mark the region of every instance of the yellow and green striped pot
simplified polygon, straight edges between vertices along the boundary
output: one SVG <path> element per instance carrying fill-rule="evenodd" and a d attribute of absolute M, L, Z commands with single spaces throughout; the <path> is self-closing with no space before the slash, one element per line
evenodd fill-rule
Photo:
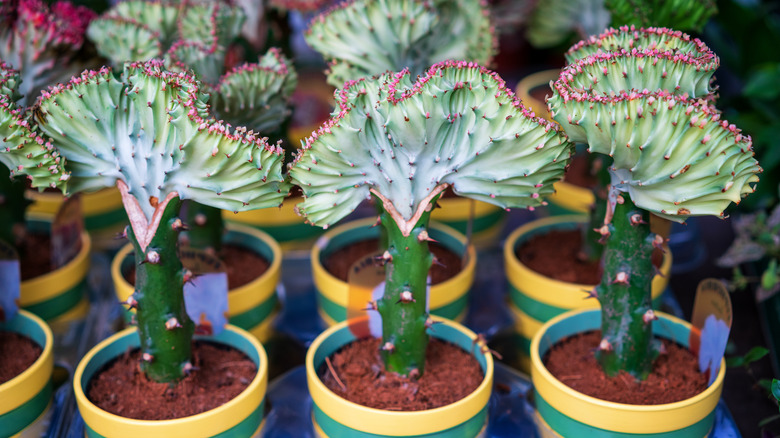
<path fill-rule="evenodd" d="M 89 232 L 93 242 L 93 248 L 98 251 L 107 250 L 116 250 L 122 243 L 115 238 L 117 233 L 121 233 L 128 221 L 123 206 L 118 188 L 112 187 L 88 193 L 81 193 L 81 203 L 85 229 Z M 44 216 L 51 220 L 59 209 L 63 201 L 63 195 L 56 193 L 39 192 L 36 190 L 28 190 L 26 196 L 34 202 L 28 208 L 28 214 Z"/>
<path fill-rule="evenodd" d="M 496 205 L 461 197 L 439 198 L 438 203 L 439 207 L 432 212 L 431 219 L 451 227 L 465 235 L 468 229 L 468 223 L 473 204 L 474 218 L 471 225 L 471 242 L 478 248 L 487 248 L 497 244 L 507 218 L 506 211 Z"/>
<path fill-rule="evenodd" d="M 586 188 L 562 181 L 558 181 L 554 185 L 555 192 L 547 198 L 548 202 L 548 206 L 547 211 L 554 216 L 560 215 L 585 214 L 589 212 L 591 205 L 596 201 L 592 191 Z"/>
<path fill-rule="evenodd" d="M 70 322 L 84 317 L 89 309 L 89 302 L 87 296 L 87 276 L 90 266 L 91 239 L 88 233 L 83 232 L 81 237 L 82 241 L 81 249 L 74 259 L 63 266 L 46 274 L 21 282 L 20 307 L 46 320 L 56 334 L 65 329 Z M 27 222 L 27 229 L 32 232 L 50 232 L 51 223 L 40 216 L 34 215 Z"/>
<path fill-rule="evenodd" d="M 533 110 L 537 117 L 541 117 L 551 122 L 555 123 L 549 112 L 545 101 L 535 98 L 531 92 L 535 89 L 541 87 L 546 87 L 547 95 L 552 95 L 553 93 L 549 86 L 549 82 L 557 80 L 561 71 L 560 69 L 551 69 L 537 72 L 524 77 L 518 84 L 516 88 L 518 97 L 525 106 Z"/>
<path fill-rule="evenodd" d="M 342 322 L 328 329 L 317 337 L 308 349 L 306 357 L 306 368 L 308 387 L 313 401 L 312 410 L 312 419 L 316 435 L 322 438 L 348 438 L 409 437 L 465 438 L 484 436 L 493 379 L 493 362 L 490 354 L 484 354 L 475 342 L 477 336 L 462 325 L 446 319 L 436 318 L 440 322 L 430 333 L 432 337 L 450 342 L 473 354 L 481 366 L 485 376 L 479 387 L 465 398 L 447 406 L 423 411 L 405 412 L 380 410 L 359 405 L 348 401 L 329 390 L 318 377 L 317 372 L 325 362 L 326 358 L 342 347 L 355 340 L 346 323 Z"/>
<path fill-rule="evenodd" d="M 322 261 L 335 251 L 353 243 L 366 240 L 379 238 L 379 227 L 373 227 L 376 218 L 367 218 L 346 223 L 334 228 L 323 235 L 311 249 L 311 262 L 318 306 L 319 315 L 327 325 L 331 326 L 346 319 L 349 299 L 349 284 L 337 278 L 326 270 Z M 474 280 L 477 258 L 476 250 L 473 245 L 466 247 L 465 236 L 448 226 L 432 221 L 429 228 L 430 237 L 457 254 L 464 254 L 468 249 L 468 258 L 466 266 L 455 276 L 444 282 L 431 286 L 429 297 L 429 307 L 432 314 L 457 321 L 464 320 L 468 309 L 469 292 Z"/>
<path fill-rule="evenodd" d="M 38 359 L 25 371 L 12 379 L 0 385 L 0 437 L 7 438 L 36 438 L 44 435 L 47 430 L 53 393 L 51 379 L 53 368 L 53 338 L 52 331 L 42 319 L 29 312 L 20 310 L 17 316 L 11 321 L 0 321 L 0 331 L 9 331 L 21 334 L 29 338 L 43 349 Z"/>
<path fill-rule="evenodd" d="M 276 289 L 281 276 L 282 251 L 278 243 L 269 235 L 253 228 L 235 224 L 228 224 L 223 243 L 238 245 L 255 252 L 270 262 L 269 268 L 260 276 L 249 283 L 229 291 L 228 298 L 228 315 L 229 323 L 250 332 L 261 342 L 267 341 L 273 334 L 273 323 L 280 307 Z M 117 253 L 112 262 L 111 273 L 117 296 L 122 303 L 134 293 L 134 287 L 126 281 L 123 272 L 132 265 L 135 259 L 131 255 L 133 249 L 131 244 L 127 244 Z M 132 314 L 129 310 L 125 315 L 128 320 Z"/>
<path fill-rule="evenodd" d="M 74 376 L 73 385 L 78 409 L 85 422 L 85 436 L 89 438 L 162 438 L 177 437 L 200 438 L 214 437 L 227 438 L 242 438 L 259 436 L 262 429 L 268 373 L 268 360 L 264 349 L 254 336 L 243 330 L 228 324 L 220 334 L 210 337 L 195 337 L 235 348 L 247 355 L 257 366 L 258 372 L 247 388 L 232 400 L 214 409 L 195 415 L 178 419 L 157 421 L 130 419 L 106 412 L 95 405 L 86 397 L 85 392 L 90 381 L 106 364 L 130 349 L 138 348 L 140 343 L 136 328 L 128 328 L 106 339 L 90 350 L 79 363 Z"/>
<path fill-rule="evenodd" d="M 701 438 L 709 435 L 713 426 L 715 409 L 721 394 L 725 373 L 725 361 L 721 362 L 720 371 L 715 381 L 704 392 L 684 401 L 659 405 L 631 405 L 605 401 L 579 393 L 554 378 L 544 366 L 541 359 L 552 345 L 562 338 L 586 331 L 600 328 L 601 318 L 599 310 L 577 310 L 565 314 L 548 321 L 533 339 L 531 348 L 532 376 L 537 414 L 537 424 L 542 438 L 579 437 L 640 438 Z M 653 322 L 653 331 L 655 336 L 669 339 L 687 347 L 691 327 L 689 323 L 675 317 L 658 312 L 659 320 Z"/>
<path fill-rule="evenodd" d="M 515 319 L 514 337 L 519 349 L 518 367 L 525 372 L 530 371 L 530 350 L 531 340 L 545 322 L 570 310 L 577 309 L 591 309 L 600 307 L 596 299 L 585 299 L 587 291 L 593 289 L 595 285 L 576 284 L 559 281 L 545 276 L 534 271 L 522 264 L 515 254 L 516 249 L 532 237 L 555 230 L 570 230 L 582 228 L 588 218 L 580 215 L 548 217 L 530 222 L 514 231 L 507 239 L 504 246 L 505 270 L 509 285 L 509 308 Z M 666 288 L 671 274 L 672 254 L 667 248 L 660 270 L 662 274 L 654 277 L 652 287 L 652 295 L 654 307 L 658 308 L 662 294 Z"/>
<path fill-rule="evenodd" d="M 268 208 L 235 213 L 230 211 L 223 210 L 223 217 L 226 221 L 252 227 L 264 231 L 273 237 L 281 246 L 283 250 L 308 250 L 315 239 L 322 234 L 322 228 L 305 223 L 304 219 L 295 212 L 295 206 L 304 200 L 299 197 L 292 199 L 286 199 L 279 208 Z"/>

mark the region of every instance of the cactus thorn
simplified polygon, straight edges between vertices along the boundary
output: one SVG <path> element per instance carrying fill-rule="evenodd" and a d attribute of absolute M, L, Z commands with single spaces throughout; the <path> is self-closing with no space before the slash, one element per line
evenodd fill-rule
<path fill-rule="evenodd" d="M 583 289 L 582 291 L 586 293 L 588 295 L 583 299 L 589 299 L 594 298 L 598 299 L 598 292 L 596 287 L 593 288 L 589 290 Z"/>
<path fill-rule="evenodd" d="M 441 262 L 438 258 L 434 256 L 432 262 L 434 264 L 440 266 L 444 268 L 446 268 L 446 265 Z"/>
<path fill-rule="evenodd" d="M 377 216 L 375 223 L 370 227 L 373 228 L 381 224 L 381 216 Z"/>
<path fill-rule="evenodd" d="M 393 353 L 395 349 L 395 346 L 390 342 L 386 342 L 380 349 L 384 351 L 386 351 L 390 353 Z"/>
<path fill-rule="evenodd" d="M 153 264 L 159 264 L 160 262 L 160 255 L 157 251 L 153 250 L 149 250 L 146 255 L 146 257 L 144 261 Z"/>
<path fill-rule="evenodd" d="M 199 213 L 195 215 L 194 220 L 196 224 L 196 225 L 201 226 L 201 227 L 206 225 L 207 221 L 207 219 L 206 215 L 202 213 Z"/>
<path fill-rule="evenodd" d="M 188 230 L 188 227 L 184 224 L 180 218 L 177 218 L 173 221 L 171 226 L 173 230 L 178 231 L 184 231 Z"/>
<path fill-rule="evenodd" d="M 376 301 L 370 300 L 372 301 L 368 301 L 367 306 L 360 310 L 369 311 L 374 311 L 378 310 L 377 304 Z"/>
<path fill-rule="evenodd" d="M 436 240 L 430 237 L 427 231 L 428 230 L 423 230 L 418 234 L 417 239 L 420 242 L 426 241 L 433 242 L 437 242 Z"/>
<path fill-rule="evenodd" d="M 177 318 L 173 317 L 169 318 L 165 323 L 166 330 L 173 330 L 177 328 L 181 328 L 182 326 L 179 322 Z"/>
<path fill-rule="evenodd" d="M 660 250 L 665 253 L 665 251 L 664 246 L 663 248 L 664 243 L 668 241 L 668 239 L 664 239 L 660 234 L 656 234 L 653 239 L 653 244 L 652 242 L 653 247 Z"/>
<path fill-rule="evenodd" d="M 638 214 L 632 214 L 630 218 L 630 222 L 632 226 L 637 226 L 641 224 L 646 224 L 647 222 L 643 220 L 642 215 L 637 213 Z"/>
<path fill-rule="evenodd" d="M 420 372 L 419 369 L 415 368 L 413 369 L 411 369 L 408 374 L 408 377 L 413 380 L 417 380 L 420 376 Z"/>
<path fill-rule="evenodd" d="M 114 235 L 114 239 L 117 240 L 122 240 L 127 238 L 127 233 L 126 229 L 122 230 L 124 231 L 118 232 Z"/>
<path fill-rule="evenodd" d="M 142 360 L 145 362 L 152 362 L 154 358 L 154 356 L 149 353 L 143 353 L 142 356 Z"/>
<path fill-rule="evenodd" d="M 399 301 L 396 302 L 396 304 L 401 303 L 405 303 L 416 302 L 411 291 L 409 290 L 405 290 L 400 293 L 400 297 Z"/>
<path fill-rule="evenodd" d="M 644 323 L 647 324 L 652 322 L 653 321 L 658 319 L 658 317 L 652 309 L 648 309 L 644 314 L 642 318 Z"/>
<path fill-rule="evenodd" d="M 606 339 L 608 338 L 603 338 L 600 342 L 598 348 L 599 350 L 604 351 L 612 351 L 613 348 L 611 343 Z"/>
<path fill-rule="evenodd" d="M 182 371 L 184 375 L 188 375 L 192 372 L 198 370 L 199 370 L 199 368 L 194 366 L 191 362 L 186 362 L 182 367 Z"/>
<path fill-rule="evenodd" d="M 629 276 L 626 272 L 622 271 L 616 274 L 615 278 L 612 282 L 612 284 L 617 284 L 628 285 L 629 283 Z"/>
<path fill-rule="evenodd" d="M 138 303 L 132 295 L 124 301 L 120 303 L 128 306 L 128 310 L 130 309 L 137 308 Z"/>

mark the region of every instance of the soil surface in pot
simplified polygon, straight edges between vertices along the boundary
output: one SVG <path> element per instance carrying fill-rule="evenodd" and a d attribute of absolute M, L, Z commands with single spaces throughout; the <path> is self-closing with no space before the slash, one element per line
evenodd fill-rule
<path fill-rule="evenodd" d="M 351 266 L 361 258 L 378 250 L 378 239 L 368 239 L 370 240 L 359 241 L 338 249 L 329 254 L 322 262 L 325 269 L 334 276 L 343 281 L 348 281 L 348 273 Z M 429 272 L 431 277 L 432 284 L 437 284 L 445 281 L 455 276 L 461 272 L 461 257 L 443 246 L 435 242 L 431 242 L 429 245 L 430 250 L 438 262 L 433 263 Z"/>
<path fill-rule="evenodd" d="M 52 271 L 51 258 L 51 240 L 49 234 L 41 234 L 28 232 L 25 237 L 19 250 L 20 259 L 21 277 L 22 281 L 28 280 L 34 278 L 47 274 Z"/>
<path fill-rule="evenodd" d="M 335 393 L 348 400 L 361 405 L 378 409 L 404 411 L 415 411 L 431 409 L 451 404 L 469 395 L 482 383 L 484 376 L 481 368 L 475 358 L 467 352 L 450 343 L 434 339 L 429 342 L 426 354 L 425 373 L 418 379 L 410 379 L 385 371 L 379 352 L 381 339 L 376 338 L 367 338 L 350 343 L 332 355 L 329 359 L 332 371 L 326 362 L 318 372 L 324 384 Z"/>
<path fill-rule="evenodd" d="M 193 342 L 192 361 L 196 369 L 174 386 L 164 383 L 151 382 L 140 370 L 139 363 L 141 354 L 140 349 L 131 350 L 110 362 L 92 378 L 88 385 L 86 393 L 90 401 L 105 411 L 127 418 L 146 420 L 162 420 L 179 418 L 198 414 L 215 408 L 224 404 L 239 395 L 255 377 L 257 369 L 254 363 L 242 352 L 227 346 L 197 341 Z"/>
<path fill-rule="evenodd" d="M 563 339 L 557 343 L 548 351 L 543 360 L 545 366 L 558 380 L 581 393 L 604 400 L 627 404 L 648 405 L 671 403 L 691 398 L 705 390 L 708 382 L 706 376 L 698 371 L 698 359 L 686 348 L 666 339 L 662 340 L 667 353 L 659 356 L 654 363 L 652 372 L 645 381 L 639 382 L 627 373 L 623 372 L 612 378 L 606 376 L 597 361 L 594 354 L 601 339 L 600 331 L 590 331 Z"/>
<path fill-rule="evenodd" d="M 270 265 L 266 259 L 249 249 L 237 245 L 227 244 L 223 246 L 219 256 L 226 268 L 229 291 L 247 284 L 256 279 L 266 272 Z M 134 265 L 131 265 L 123 274 L 126 281 L 135 286 L 135 276 L 136 270 Z"/>
<path fill-rule="evenodd" d="M 0 384 L 7 382 L 20 374 L 29 368 L 40 356 L 42 352 L 42 348 L 36 343 L 27 337 L 14 332 L 0 331 Z"/>
<path fill-rule="evenodd" d="M 581 261 L 578 256 L 582 246 L 582 233 L 578 230 L 553 230 L 546 233 L 534 236 L 516 248 L 515 255 L 521 263 L 536 272 L 550 278 L 560 281 L 576 284 L 594 285 L 601 282 L 602 269 L 599 262 Z M 659 250 L 654 250 L 652 258 L 653 264 L 657 267 L 661 266 L 663 259 L 663 253 Z"/>

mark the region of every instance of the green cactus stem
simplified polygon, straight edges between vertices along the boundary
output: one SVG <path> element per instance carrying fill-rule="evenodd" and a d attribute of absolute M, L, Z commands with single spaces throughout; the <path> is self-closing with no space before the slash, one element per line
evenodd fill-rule
<path fill-rule="evenodd" d="M 134 247 L 136 266 L 135 291 L 131 298 L 137 310 L 137 323 L 143 355 L 141 370 L 151 379 L 158 382 L 174 382 L 193 368 L 190 362 L 191 352 L 191 341 L 194 331 L 194 324 L 190 319 L 186 311 L 183 292 L 184 270 L 178 257 L 177 244 L 181 220 L 177 217 L 181 203 L 177 197 L 166 199 L 167 205 L 160 209 L 159 225 L 151 241 L 145 247 L 140 244 L 131 226 L 127 228 L 127 235 Z"/>
<path fill-rule="evenodd" d="M 495 52 L 496 41 L 489 21 L 486 3 L 482 0 L 437 0 L 426 2 L 411 0 L 356 0 L 340 4 L 314 18 L 305 36 L 307 43 L 315 50 L 322 54 L 330 66 L 327 82 L 339 88 L 345 81 L 382 74 L 386 71 L 399 71 L 405 67 L 415 76 L 422 73 L 432 64 L 450 59 L 467 60 L 487 65 Z"/>
<path fill-rule="evenodd" d="M 611 222 L 603 230 L 606 243 L 604 252 L 602 280 L 595 291 L 602 308 L 602 340 L 596 355 L 606 374 L 612 376 L 623 370 L 640 379 L 646 378 L 659 351 L 660 344 L 652 341 L 651 321 L 656 318 L 652 310 L 651 295 L 651 286 L 655 271 L 651 258 L 654 248 L 661 247 L 663 239 L 650 232 L 648 212 L 635 207 L 627 195 L 617 195 Z"/>
<path fill-rule="evenodd" d="M 331 119 L 308 138 L 290 167 L 289 174 L 294 182 L 303 189 L 305 199 L 297 208 L 312 224 L 326 227 L 341 219 L 372 195 L 381 201 L 381 222 L 388 235 L 387 282 L 381 312 L 383 318 L 386 365 L 402 375 L 420 375 L 425 344 L 425 277 L 431 261 L 426 242 L 428 217 L 437 197 L 450 186 L 457 195 L 485 201 L 507 208 L 542 206 L 542 197 L 553 192 L 552 184 L 561 178 L 574 146 L 550 124 L 523 107 L 498 75 L 474 63 L 449 61 L 435 65 L 414 83 L 408 70 L 349 82 L 335 94 L 338 106 Z"/>
<path fill-rule="evenodd" d="M 33 112 L 37 128 L 49 135 L 58 151 L 68 159 L 72 188 L 76 191 L 118 185 L 131 227 L 131 234 L 146 279 L 136 292 L 138 319 L 151 327 L 145 328 L 142 354 L 155 370 L 149 377 L 164 382 L 175 381 L 188 371 L 181 351 L 187 351 L 182 339 L 191 337 L 191 331 L 180 309 L 182 301 L 182 272 L 176 258 L 175 241 L 184 224 L 177 217 L 179 200 L 193 199 L 210 206 L 234 211 L 278 206 L 289 191 L 281 175 L 283 151 L 241 127 L 234 130 L 214 120 L 207 112 L 206 98 L 198 82 L 185 73 L 167 71 L 159 60 L 126 64 L 121 74 L 116 76 L 109 68 L 86 72 L 67 83 L 51 88 L 40 97 Z M 176 352 L 167 351 L 173 338 L 177 339 Z"/>
<path fill-rule="evenodd" d="M 190 200 L 186 202 L 186 214 L 184 221 L 187 226 L 186 237 L 185 241 L 187 246 L 206 250 L 213 254 L 217 254 L 221 251 L 222 245 L 222 240 L 225 228 L 224 221 L 222 217 L 222 210 L 204 205 Z"/>

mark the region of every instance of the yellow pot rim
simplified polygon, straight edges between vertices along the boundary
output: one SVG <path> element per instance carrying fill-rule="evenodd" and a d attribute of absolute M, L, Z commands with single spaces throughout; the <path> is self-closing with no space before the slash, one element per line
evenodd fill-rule
<path fill-rule="evenodd" d="M 304 219 L 295 212 L 295 207 L 304 200 L 302 197 L 286 198 L 279 207 L 272 207 L 238 212 L 234 212 L 226 210 L 222 210 L 222 217 L 226 220 L 232 222 L 239 222 L 245 224 L 254 224 L 258 223 L 267 226 L 279 226 L 297 222 L 303 223 Z"/>
<path fill-rule="evenodd" d="M 594 196 L 591 190 L 576 185 L 562 180 L 554 183 L 555 192 L 550 197 L 550 201 L 561 206 L 586 214 L 595 200 Z"/>
<path fill-rule="evenodd" d="M 535 300 L 558 308 L 570 308 L 573 302 L 585 301 L 585 292 L 593 289 L 596 284 L 585 284 L 569 283 L 553 279 L 538 273 L 527 267 L 516 257 L 514 249 L 520 237 L 537 228 L 570 222 L 583 223 L 587 222 L 587 217 L 582 215 L 562 215 L 533 220 L 514 230 L 507 238 L 504 244 L 504 255 L 505 271 L 510 283 L 516 285 L 522 284 L 524 293 Z M 665 275 L 657 275 L 653 278 L 652 289 L 653 298 L 660 296 L 666 288 L 670 277 L 673 258 L 670 250 L 666 248 L 660 270 Z"/>
<path fill-rule="evenodd" d="M 273 258 L 269 267 L 263 274 L 243 286 L 230 290 L 228 296 L 228 315 L 233 316 L 244 312 L 271 297 L 275 291 L 281 275 L 282 252 L 278 243 L 268 234 L 254 228 L 237 224 L 229 223 L 225 225 L 228 230 L 236 231 L 250 235 L 261 240 L 272 250 Z M 124 301 L 134 293 L 134 287 L 124 277 L 121 272 L 122 261 L 133 251 L 132 243 L 127 243 L 115 255 L 111 264 L 111 273 L 117 296 L 120 301 Z"/>
<path fill-rule="evenodd" d="M 75 286 L 85 278 L 90 265 L 90 255 L 92 244 L 90 236 L 86 231 L 82 231 L 81 235 L 82 247 L 76 256 L 62 267 L 31 279 L 22 281 L 20 302 L 22 306 L 30 306 L 50 299 Z M 28 215 L 29 219 L 46 220 L 42 215 Z"/>
<path fill-rule="evenodd" d="M 116 187 L 108 187 L 92 192 L 87 192 L 81 193 L 82 203 L 82 214 L 86 216 L 96 215 L 108 212 L 117 209 L 123 208 L 121 199 L 121 195 Z M 26 197 L 36 203 L 30 207 L 34 213 L 52 216 L 56 214 L 63 201 L 63 195 L 58 193 L 39 192 L 33 189 L 26 190 Z"/>
<path fill-rule="evenodd" d="M 441 198 L 437 201 L 441 208 L 435 209 L 430 216 L 433 221 L 455 221 L 468 219 L 470 208 L 470 203 L 474 201 L 474 207 L 475 217 L 486 215 L 502 209 L 498 206 L 486 202 L 460 197 Z"/>
<path fill-rule="evenodd" d="M 40 355 L 32 365 L 15 377 L 0 385 L 0 416 L 22 405 L 38 394 L 51 379 L 53 368 L 53 334 L 48 325 L 39 317 L 23 309 L 19 309 L 19 315 L 31 320 L 42 329 L 45 336 L 45 342 Z"/>
<path fill-rule="evenodd" d="M 679 428 L 679 424 L 694 424 L 702 419 L 712 411 L 719 400 L 726 371 L 725 360 L 722 360 L 719 372 L 714 382 L 707 389 L 693 397 L 678 402 L 655 405 L 634 405 L 612 402 L 585 395 L 567 386 L 554 377 L 544 366 L 539 351 L 541 340 L 548 328 L 566 318 L 593 310 L 589 309 L 578 309 L 560 315 L 548 321 L 533 337 L 531 345 L 531 361 L 533 386 L 539 395 L 561 413 L 573 419 L 598 427 L 625 433 L 660 433 Z M 658 316 L 667 319 L 671 322 L 691 326 L 688 322 L 663 312 L 655 312 Z M 625 429 L 615 430 L 611 422 L 616 415 L 622 416 L 627 424 Z"/>
<path fill-rule="evenodd" d="M 520 80 L 516 88 L 517 95 L 523 104 L 533 109 L 537 116 L 545 119 L 549 121 L 554 122 L 546 109 L 547 107 L 546 102 L 540 100 L 535 98 L 530 95 L 530 90 L 538 86 L 545 85 L 559 77 L 561 69 L 550 69 L 537 72 L 529 75 Z M 548 92 L 552 95 L 552 89 Z"/>
<path fill-rule="evenodd" d="M 117 339 L 137 330 L 134 326 L 121 331 L 102 341 L 94 347 L 80 360 L 73 377 L 73 387 L 79 410 L 85 422 L 96 432 L 104 436 L 111 436 L 116 438 L 155 437 L 181 436 L 184 430 L 190 437 L 206 437 L 218 434 L 226 429 L 225 424 L 234 425 L 251 414 L 263 399 L 267 386 L 268 360 L 265 350 L 256 338 L 240 328 L 226 324 L 225 329 L 239 334 L 257 350 L 260 359 L 257 374 L 246 389 L 233 399 L 214 409 L 192 416 L 169 420 L 140 420 L 126 418 L 104 411 L 89 401 L 81 386 L 84 371 L 87 365 L 98 352 Z"/>
<path fill-rule="evenodd" d="M 320 260 L 321 252 L 335 235 L 340 234 L 359 228 L 370 226 L 375 223 L 375 218 L 366 218 L 345 223 L 330 230 L 321 236 L 312 247 L 310 256 L 314 281 L 317 286 L 318 291 L 331 301 L 342 307 L 348 307 L 348 283 L 337 278 L 325 269 Z M 431 286 L 429 305 L 431 309 L 441 307 L 453 302 L 463 295 L 451 292 L 461 290 L 465 293 L 470 287 L 464 289 L 463 284 L 471 285 L 474 278 L 477 260 L 477 251 L 472 243 L 468 248 L 468 260 L 466 265 L 458 274 L 443 282 Z M 465 237 L 455 229 L 435 221 L 431 221 L 430 226 L 455 238 L 465 246 Z"/>
<path fill-rule="evenodd" d="M 401 412 L 384 410 L 366 407 L 346 400 L 334 393 L 324 385 L 317 375 L 314 365 L 315 352 L 328 337 L 347 326 L 348 322 L 344 321 L 333 326 L 321 333 L 312 343 L 307 351 L 305 362 L 308 387 L 314 403 L 328 416 L 353 429 L 375 434 L 385 435 L 390 431 L 396 436 L 412 436 L 423 435 L 451 428 L 476 415 L 487 405 L 491 394 L 493 381 L 493 360 L 490 354 L 485 354 L 486 368 L 484 379 L 475 391 L 457 402 L 438 408 L 422 411 Z M 475 340 L 478 336 L 465 326 L 443 318 L 432 316 L 433 319 L 456 329 Z"/>

